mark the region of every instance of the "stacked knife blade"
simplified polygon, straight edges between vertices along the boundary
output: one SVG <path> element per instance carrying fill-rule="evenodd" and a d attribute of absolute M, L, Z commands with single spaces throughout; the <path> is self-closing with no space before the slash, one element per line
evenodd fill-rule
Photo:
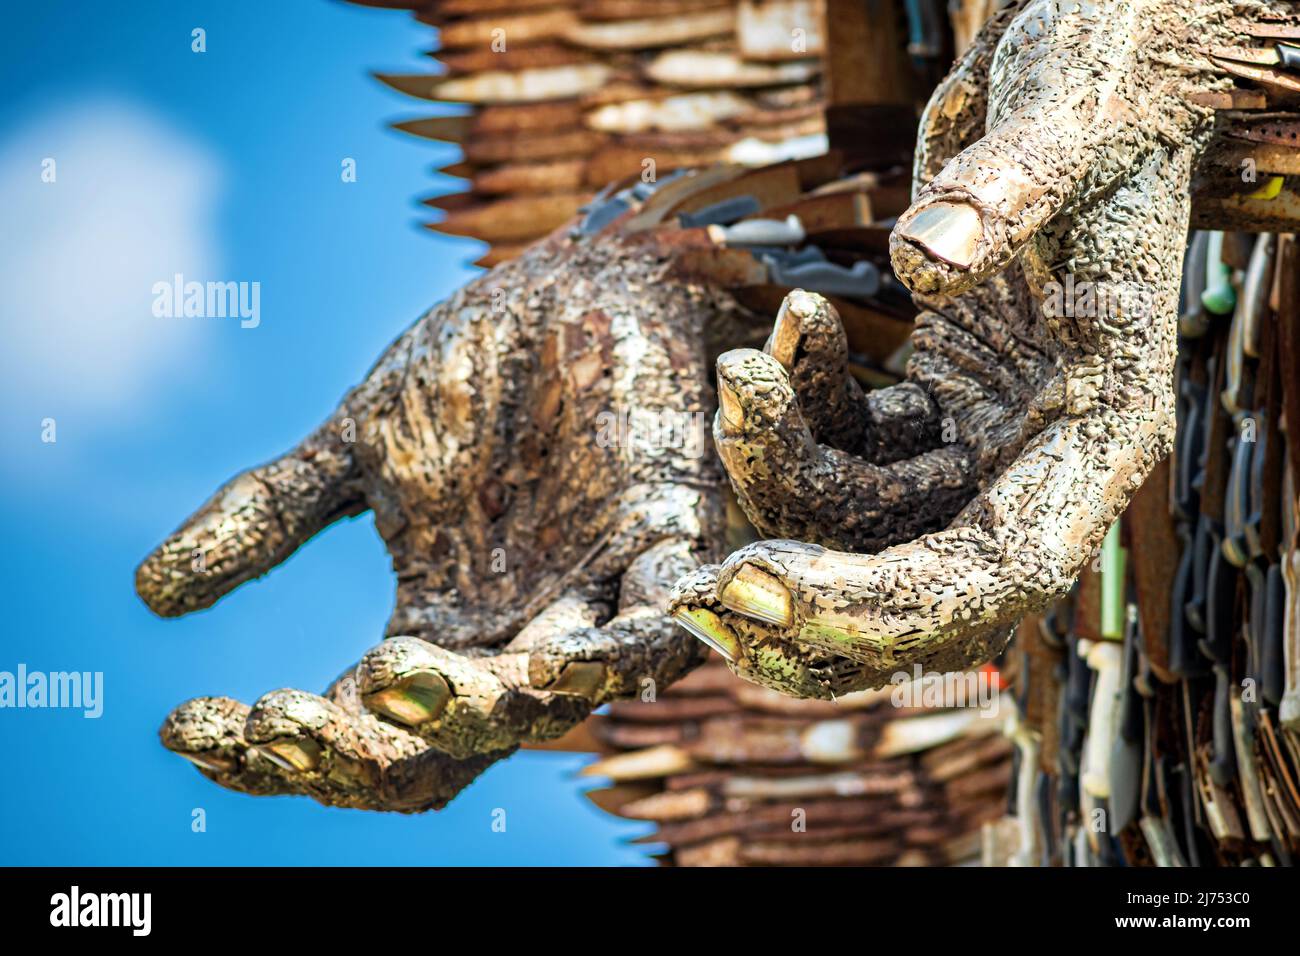
<path fill-rule="evenodd" d="M 733 333 L 761 344 L 785 295 L 797 288 L 822 293 L 838 310 L 848 338 L 852 371 L 868 388 L 895 383 L 900 378 L 917 309 L 906 290 L 893 275 L 889 262 L 888 239 L 892 222 L 908 201 L 905 146 L 886 169 L 846 174 L 843 157 L 836 152 L 754 168 L 736 165 L 681 170 L 650 184 L 635 176 L 609 186 L 588 203 L 572 228 L 589 233 L 612 228 L 628 233 L 655 229 L 661 244 L 672 252 L 674 275 L 679 281 L 704 285 L 727 294 L 735 301 L 743 328 Z"/>
<path fill-rule="evenodd" d="M 900 688 L 851 695 L 836 702 L 795 700 L 738 680 L 716 658 L 655 699 L 616 703 L 586 723 L 584 748 L 602 755 L 583 774 L 608 781 L 586 795 L 602 809 L 623 817 L 654 822 L 656 830 L 634 842 L 658 847 L 660 863 L 682 865 L 944 865 L 978 860 L 981 824 L 1001 815 L 1011 752 L 996 714 L 916 706 L 894 707 L 895 698 L 922 700 L 920 693 L 903 697 Z"/>
<path fill-rule="evenodd" d="M 986 833 L 987 862 L 1087 865 L 1290 865 L 1300 850 L 1300 515 L 1296 469 L 1300 461 L 1300 252 L 1293 234 L 1198 232 L 1192 234 L 1185 264 L 1178 377 L 1178 434 L 1174 453 L 1145 484 L 1107 543 L 1119 560 L 1104 553 L 1082 576 L 1070 600 L 1023 624 L 1014 649 L 1018 708 L 1026 731 L 1016 739 L 1020 774 L 1010 815 Z"/>
<path fill-rule="evenodd" d="M 1240 46 L 1214 46 L 1200 51 L 1221 74 L 1235 81 L 1231 89 L 1195 96 L 1196 103 L 1215 109 L 1222 134 L 1202 163 L 1194 185 L 1193 227 L 1209 230 L 1243 229 L 1285 232 L 1295 230 L 1300 213 L 1300 8 L 1281 5 L 1256 9 L 1251 17 L 1232 24 L 1244 39 Z"/>
<path fill-rule="evenodd" d="M 376 5 L 411 8 L 420 21 L 438 29 L 438 73 L 378 75 L 398 91 L 429 101 L 467 105 L 468 110 L 395 123 L 398 130 L 459 145 L 464 158 L 441 171 L 468 180 L 469 189 L 423 200 L 444 217 L 426 225 L 434 231 L 484 240 L 492 248 L 478 261 L 482 266 L 504 261 L 570 218 L 602 185 L 633 173 L 653 179 L 677 168 L 719 161 L 757 164 L 823 152 L 826 145 L 822 73 L 825 44 L 823 0 L 411 0 Z"/>

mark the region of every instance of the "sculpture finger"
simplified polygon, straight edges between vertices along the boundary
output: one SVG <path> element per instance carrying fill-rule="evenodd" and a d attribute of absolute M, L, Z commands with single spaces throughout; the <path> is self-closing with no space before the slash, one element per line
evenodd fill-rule
<path fill-rule="evenodd" d="M 249 712 L 247 705 L 227 697 L 199 697 L 181 704 L 168 715 L 158 733 L 164 747 L 193 763 L 204 775 L 226 788 L 255 795 L 298 794 L 303 792 L 295 775 L 285 772 L 280 766 L 249 746 L 244 737 L 244 728 Z"/>
<path fill-rule="evenodd" d="M 784 641 L 861 661 L 879 684 L 914 664 L 941 671 L 962 669 L 987 661 L 1000 650 L 1019 618 L 1064 595 L 1152 467 L 1166 453 L 1171 432 L 1167 409 L 1153 410 L 1139 402 L 1132 408 L 1099 407 L 1052 424 L 967 508 L 956 526 L 871 555 L 844 553 L 794 541 L 765 541 L 743 548 L 727 559 L 717 575 L 717 598 L 723 607 L 775 627 Z"/>
<path fill-rule="evenodd" d="M 526 686 L 526 656 L 517 654 L 478 659 L 467 658 L 417 638 L 399 637 L 388 639 L 364 655 L 357 669 L 358 686 L 364 706 L 388 721 L 406 728 L 443 752 L 460 758 L 516 746 L 534 722 L 543 719 L 541 702 L 517 692 Z"/>
<path fill-rule="evenodd" d="M 695 645 L 673 628 L 661 610 L 643 608 L 621 614 L 600 626 L 571 627 L 540 639 L 527 651 L 509 650 L 491 657 L 469 659 L 418 639 L 394 637 L 365 655 L 357 674 L 364 706 L 389 721 L 407 727 L 437 749 L 460 758 L 558 737 L 586 718 L 601 702 L 639 692 L 648 680 L 664 687 L 703 661 Z"/>
<path fill-rule="evenodd" d="M 700 564 L 706 554 L 695 538 L 680 536 L 663 539 L 640 554 L 622 575 L 617 615 L 599 626 L 586 626 L 556 631 L 530 646 L 530 682 L 533 687 L 559 693 L 581 693 L 593 706 L 624 697 L 654 695 L 658 689 L 668 687 L 704 661 L 704 649 L 673 626 L 666 613 L 674 582 Z"/>
<path fill-rule="evenodd" d="M 1131 66 L 1131 42 L 1120 35 L 1127 18 L 1117 16 L 1112 3 L 1061 5 L 1038 3 L 1023 5 L 1002 36 L 1000 54 L 1005 53 L 991 82 L 990 100 L 997 103 L 996 123 L 983 138 L 961 152 L 915 194 L 913 204 L 899 219 L 891 237 L 891 256 L 897 276 L 915 292 L 955 294 L 971 288 L 1003 267 L 1090 182 L 1098 191 L 1110 185 L 1127 167 L 1140 139 L 1129 108 L 1116 96 L 1098 105 L 1092 97 L 1058 95 L 1063 84 L 1075 84 L 1081 91 L 1095 85 L 1099 70 L 1121 77 Z"/>
<path fill-rule="evenodd" d="M 420 737 L 364 712 L 351 713 L 331 700 L 296 690 L 279 690 L 263 696 L 253 705 L 246 720 L 244 736 L 250 747 L 275 765 L 294 786 L 326 805 L 410 812 L 441 808 L 492 763 L 508 754 L 513 747 L 471 755 L 462 761 L 430 748 Z"/>
<path fill-rule="evenodd" d="M 783 301 L 763 351 L 777 360 L 785 371 L 815 440 L 852 453 L 858 452 L 867 429 L 866 409 L 862 389 L 849 373 L 847 339 L 837 311 L 823 297 L 800 289 L 789 293 Z"/>
<path fill-rule="evenodd" d="M 815 443 L 781 365 L 771 356 L 751 350 L 732 350 L 717 360 L 720 408 L 715 423 L 715 443 L 744 512 L 761 534 L 789 536 L 818 541 L 849 550 L 877 551 L 891 543 L 944 527 L 974 495 L 965 447 L 957 443 L 882 467 Z"/>
<path fill-rule="evenodd" d="M 689 635 L 719 654 L 736 675 L 751 682 L 797 698 L 832 699 L 867 687 L 869 675 L 859 663 L 844 657 L 807 648 L 787 638 L 780 628 L 727 609 L 716 598 L 718 565 L 702 566 L 680 579 L 674 588 L 669 607 L 673 621 Z"/>
<path fill-rule="evenodd" d="M 342 516 L 359 514 L 365 507 L 351 444 L 345 440 L 343 421 L 333 419 L 283 458 L 240 474 L 225 485 L 142 563 L 136 573 L 136 591 L 155 613 L 170 617 L 207 607 L 237 586 L 272 569 L 318 532 Z"/>
<path fill-rule="evenodd" d="M 1078 235 L 1069 249 L 1080 278 L 1115 296 L 1108 306 L 1077 316 L 1073 338 L 1081 353 L 1061 363 L 1061 400 L 1043 411 L 1038 428 L 1027 435 L 1020 451 L 962 511 L 951 527 L 870 555 L 845 553 L 791 541 L 761 542 L 732 554 L 719 572 L 717 595 L 722 606 L 777 627 L 788 641 L 857 659 L 883 679 L 896 669 L 918 663 L 935 670 L 956 670 L 984 662 L 997 652 L 1020 617 L 1064 595 L 1153 467 L 1171 448 L 1174 431 L 1172 375 L 1175 352 L 1179 253 L 1187 221 L 1188 189 L 1165 186 L 1189 182 L 1191 160 L 1187 150 L 1151 155 L 1131 178 L 1076 216 Z"/>
<path fill-rule="evenodd" d="M 562 595 L 525 626 L 499 654 L 472 659 L 415 638 L 393 638 L 364 655 L 356 675 L 364 706 L 389 720 L 410 728 L 438 749 L 460 756 L 557 737 L 587 717 L 593 708 L 609 700 L 640 692 L 649 680 L 655 686 L 666 686 L 703 661 L 697 646 L 672 627 L 664 612 L 670 582 L 700 561 L 700 553 L 691 537 L 671 537 L 656 543 L 634 559 L 622 579 L 617 613 L 611 614 L 610 602 L 574 591 Z"/>
<path fill-rule="evenodd" d="M 796 289 L 784 299 L 763 351 L 775 358 L 786 372 L 803 414 L 815 441 L 882 465 L 936 447 L 940 441 L 939 414 L 933 399 L 916 384 L 907 382 L 865 394 L 848 369 L 848 342 L 838 313 L 823 296 Z"/>

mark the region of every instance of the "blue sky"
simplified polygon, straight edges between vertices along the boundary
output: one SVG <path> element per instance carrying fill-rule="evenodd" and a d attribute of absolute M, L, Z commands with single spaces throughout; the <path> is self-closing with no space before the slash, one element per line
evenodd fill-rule
<path fill-rule="evenodd" d="M 234 1 L 218 4 L 52 2 L 7 10 L 0 72 L 0 201 L 0 325 L 4 333 L 0 401 L 4 615 L 0 669 L 103 671 L 103 718 L 84 720 L 79 711 L 0 709 L 0 743 L 8 765 L 0 795 L 0 864 L 646 864 L 645 852 L 621 843 L 645 828 L 606 816 L 580 796 L 576 756 L 526 753 L 493 768 L 442 813 L 411 817 L 325 809 L 304 798 L 258 799 L 224 792 L 158 745 L 156 731 L 168 709 L 193 695 L 223 693 L 249 701 L 278 686 L 319 689 L 381 637 L 394 592 L 386 555 L 368 516 L 332 527 L 269 577 L 245 586 L 208 611 L 170 622 L 154 618 L 133 594 L 132 575 L 137 562 L 227 477 L 286 449 L 319 422 L 390 340 L 425 309 L 474 274 L 477 244 L 428 235 L 413 198 L 456 183 L 429 176 L 451 151 L 384 129 L 384 121 L 430 113 L 369 78 L 368 69 L 422 70 L 432 33 L 406 16 L 323 0 Z M 244 330 L 235 320 L 154 318 L 151 286 L 174 275 L 261 283 L 260 326 Z M 207 53 L 191 52 L 193 28 L 206 29 Z M 356 160 L 357 183 L 341 182 L 341 161 Z M 507 832 L 492 832 L 492 810 L 507 809 Z M 193 809 L 206 811 L 207 832 L 191 832 Z M 54 419 L 57 441 L 41 441 L 43 420 Z M 53 158 L 57 179 L 42 183 L 43 160 Z"/>

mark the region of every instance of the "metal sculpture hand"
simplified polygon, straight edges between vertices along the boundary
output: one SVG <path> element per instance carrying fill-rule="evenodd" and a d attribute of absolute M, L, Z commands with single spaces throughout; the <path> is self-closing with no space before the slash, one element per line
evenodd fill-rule
<path fill-rule="evenodd" d="M 1004 646 L 1018 618 L 1066 593 L 1134 492 L 1172 445 L 1178 295 L 1193 173 L 1215 133 L 1215 113 L 1203 103 L 1232 86 L 1207 53 L 1217 45 L 1248 42 L 1234 16 L 1296 15 L 1281 5 L 1153 0 L 1027 0 L 995 16 L 931 100 L 922 121 L 912 204 L 890 237 L 893 265 L 922 308 L 905 383 L 864 396 L 845 371 L 843 335 L 826 303 L 802 292 L 788 298 L 764 351 L 729 352 L 718 361 L 720 407 L 714 437 L 742 505 L 762 534 L 782 538 L 752 545 L 679 581 L 672 604 L 678 622 L 726 655 L 737 674 L 799 696 L 823 697 L 881 684 L 914 664 L 952 670 L 987 660 Z"/>
<path fill-rule="evenodd" d="M 285 457 L 235 477 L 140 566 L 136 589 L 155 612 L 170 617 L 209 606 L 228 591 L 272 568 L 332 521 L 370 509 L 392 556 L 398 594 L 387 637 L 320 696 L 294 690 L 273 691 L 249 707 L 223 697 L 194 699 L 173 711 L 161 730 L 163 742 L 225 787 L 257 794 L 306 794 L 329 805 L 407 811 L 439 808 L 492 763 L 525 742 L 557 737 L 606 700 L 672 681 L 703 660 L 703 649 L 673 626 L 663 611 L 671 582 L 708 555 L 704 544 L 721 539 L 721 476 L 706 441 L 691 441 L 689 427 L 712 405 L 701 335 L 716 306 L 699 286 L 663 281 L 665 259 L 651 237 L 625 241 L 607 234 L 596 241 L 557 236 L 483 277 L 425 315 L 397 340 L 327 422 Z"/>

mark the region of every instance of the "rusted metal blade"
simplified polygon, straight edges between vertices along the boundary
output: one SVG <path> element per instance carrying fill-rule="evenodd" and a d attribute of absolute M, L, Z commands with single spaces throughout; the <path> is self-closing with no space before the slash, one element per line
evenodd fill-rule
<path fill-rule="evenodd" d="M 1265 65 L 1275 65 L 1279 63 L 1279 56 L 1275 47 L 1216 46 L 1204 51 L 1213 58 L 1224 59 L 1246 64 Z"/>
<path fill-rule="evenodd" d="M 483 169 L 475 176 L 473 185 L 476 192 L 487 194 L 572 192 L 582 189 L 585 161 L 578 159 L 559 159 L 550 161 L 523 163 L 509 163 L 488 169 Z"/>
<path fill-rule="evenodd" d="M 865 192 L 844 192 L 802 197 L 797 201 L 768 209 L 750 218 L 767 218 L 783 220 L 790 214 L 797 215 L 805 231 L 811 235 L 825 230 L 851 229 L 867 225 L 874 219 L 871 200 Z"/>
<path fill-rule="evenodd" d="M 468 163 L 463 161 L 460 161 L 440 167 L 434 167 L 434 171 L 443 175 L 459 178 L 472 178 L 479 167 L 477 164 Z"/>
<path fill-rule="evenodd" d="M 488 252 L 472 263 L 478 267 L 489 269 L 504 262 L 517 258 L 527 247 L 530 243 L 494 243 Z"/>
<path fill-rule="evenodd" d="M 584 108 L 577 100 L 569 99 L 520 104 L 501 103 L 479 106 L 475 114 L 476 120 L 475 132 L 482 135 L 518 133 L 572 128 L 583 124 Z"/>
<path fill-rule="evenodd" d="M 876 753 L 883 756 L 892 756 L 919 752 L 966 734 L 995 734 L 1001 731 L 1001 720 L 996 716 L 986 716 L 973 707 L 891 721 L 885 724 Z"/>
<path fill-rule="evenodd" d="M 747 60 L 778 61 L 796 59 L 804 55 L 822 55 L 826 53 L 825 6 L 818 0 L 742 0 L 737 11 L 736 31 L 740 52 Z M 797 46 L 791 41 L 796 29 L 801 30 L 802 43 Z"/>
<path fill-rule="evenodd" d="M 1233 138 L 1300 149 L 1300 117 L 1284 119 L 1268 119 L 1241 125 L 1235 125 L 1228 128 L 1226 135 Z"/>
<path fill-rule="evenodd" d="M 1268 99 L 1261 90 L 1234 89 L 1225 91 L 1203 91 L 1192 94 L 1187 99 L 1192 104 L 1218 110 L 1262 110 L 1268 106 Z"/>
<path fill-rule="evenodd" d="M 637 814 L 624 814 L 624 808 L 658 794 L 660 789 L 654 784 L 620 784 L 612 787 L 597 788 L 585 791 L 584 796 L 603 811 L 616 815 L 624 815 L 636 818 L 642 818 Z"/>
<path fill-rule="evenodd" d="M 1242 33 L 1261 39 L 1300 39 L 1300 24 L 1246 20 L 1233 20 L 1229 25 L 1238 32 Z"/>
<path fill-rule="evenodd" d="M 612 720 L 648 724 L 676 723 L 699 720 L 724 714 L 737 713 L 741 708 L 731 696 L 713 696 L 677 697 L 666 695 L 652 702 L 635 701 L 616 701 L 609 704 L 609 715 Z"/>
<path fill-rule="evenodd" d="M 494 201 L 476 203 L 455 209 L 441 222 L 429 224 L 428 228 L 445 234 L 469 236 L 491 242 L 517 242 L 545 235 L 572 218 L 589 198 L 587 193 L 568 193 L 539 196 L 509 197 Z"/>
<path fill-rule="evenodd" d="M 468 209 L 480 204 L 481 200 L 472 193 L 465 190 L 464 192 L 441 194 L 428 197 L 418 200 L 421 204 L 447 212 Z"/>
<path fill-rule="evenodd" d="M 675 847 L 708 841 L 724 835 L 754 833 L 783 830 L 789 834 L 792 821 L 799 817 L 807 829 L 795 835 L 814 838 L 817 828 L 851 824 L 883 834 L 907 825 L 932 824 L 942 818 L 943 808 L 937 807 L 924 811 L 897 809 L 887 798 L 879 799 L 825 800 L 806 800 L 797 804 L 785 802 L 754 805 L 732 812 L 715 813 L 709 816 L 662 825 L 656 834 L 633 839 L 633 843 L 665 842 Z"/>
<path fill-rule="evenodd" d="M 604 63 L 594 62 L 565 66 L 507 71 L 502 70 L 479 73 L 470 76 L 449 78 L 433 74 L 374 74 L 377 79 L 402 93 L 431 101 L 482 104 L 513 104 L 573 98 L 600 89 L 612 75 L 612 68 Z"/>
<path fill-rule="evenodd" d="M 580 753 L 606 754 L 612 752 L 596 735 L 597 727 L 607 719 L 600 715 L 593 715 L 558 738 L 551 740 L 526 743 L 522 745 L 523 749 Z"/>
<path fill-rule="evenodd" d="M 392 123 L 391 128 L 424 138 L 439 141 L 461 144 L 471 135 L 475 122 L 475 117 L 466 114 L 423 118 Z"/>
<path fill-rule="evenodd" d="M 602 726 L 600 736 L 609 746 L 621 749 L 636 749 L 664 745 L 676 745 L 684 743 L 688 738 L 687 728 L 681 724 L 635 724 L 613 722 Z"/>
<path fill-rule="evenodd" d="M 889 701 L 892 688 L 861 691 L 841 696 L 832 701 L 793 698 L 770 689 L 747 683 L 739 683 L 734 692 L 736 699 L 749 709 L 765 713 L 812 718 L 830 718 L 861 710 L 869 710 Z"/>
<path fill-rule="evenodd" d="M 745 60 L 735 52 L 684 49 L 665 52 L 656 57 L 644 70 L 649 79 L 671 86 L 707 88 L 738 88 L 772 86 L 808 82 L 822 73 L 821 60 L 812 58 L 776 63 L 763 63 Z"/>
<path fill-rule="evenodd" d="M 547 10 L 544 4 L 530 3 L 526 1 L 521 3 L 498 7 L 487 2 L 464 18 L 442 21 L 439 31 L 439 44 L 443 50 L 454 50 L 479 48 L 489 50 L 498 49 L 504 43 L 505 49 L 561 39 L 567 31 L 581 23 L 575 11 L 562 5 L 552 5 Z"/>
<path fill-rule="evenodd" d="M 704 788 L 694 788 L 689 790 L 665 791 L 647 795 L 623 805 L 618 812 L 622 816 L 662 823 L 687 820 L 703 816 L 713 810 L 719 802 L 715 794 Z"/>
<path fill-rule="evenodd" d="M 881 865 L 897 858 L 904 847 L 896 839 L 876 839 L 872 840 L 838 840 L 825 843 L 814 842 L 791 844 L 768 841 L 741 844 L 737 853 L 740 862 L 749 865 L 784 866 L 860 866 Z"/>
<path fill-rule="evenodd" d="M 371 74 L 381 82 L 393 89 L 407 95 L 420 98 L 434 100 L 440 99 L 435 92 L 437 85 L 445 78 L 440 74 L 403 74 L 377 73 Z"/>
<path fill-rule="evenodd" d="M 1248 167 L 1252 170 L 1261 185 L 1269 175 L 1290 176 L 1300 174 L 1300 148 L 1265 143 L 1253 143 L 1225 138 L 1216 149 L 1205 157 L 1204 162 L 1226 168 L 1235 174 Z M 1251 184 L 1241 182 L 1235 175 L 1231 178 L 1224 178 L 1218 195 L 1226 195 L 1236 192 L 1254 193 L 1258 187 L 1245 190 L 1237 187 Z"/>
<path fill-rule="evenodd" d="M 467 161 L 488 165 L 586 157 L 603 146 L 607 139 L 604 134 L 582 127 L 575 127 L 546 132 L 532 131 L 516 134 L 479 136 L 475 135 L 468 137 L 462 147 Z"/>
<path fill-rule="evenodd" d="M 639 50 L 681 46 L 719 37 L 732 37 L 736 28 L 736 16 L 731 8 L 723 7 L 689 12 L 675 12 L 661 17 L 614 21 L 591 21 L 581 20 L 564 31 L 565 41 L 585 48 L 606 51 Z"/>
<path fill-rule="evenodd" d="M 472 17 L 505 11 L 513 12 L 569 5 L 555 0 L 436 0 L 436 2 L 412 2 L 408 0 L 405 4 L 420 10 L 416 18 L 422 22 L 438 25 L 459 17 Z"/>
<path fill-rule="evenodd" d="M 584 0 L 577 9 L 583 21 L 631 20 L 697 12 L 708 9 L 720 9 L 732 6 L 732 0 Z"/>
<path fill-rule="evenodd" d="M 465 77 L 496 70 L 505 71 L 561 67 L 596 62 L 593 54 L 558 43 L 542 43 L 530 46 L 511 45 L 498 53 L 486 44 L 480 47 L 458 51 L 453 51 L 440 48 L 430 51 L 426 54 L 442 64 L 448 77 Z"/>
<path fill-rule="evenodd" d="M 891 765 L 881 765 L 869 770 L 848 770 L 825 773 L 811 773 L 781 778 L 736 774 L 721 782 L 721 791 L 725 796 L 757 800 L 786 799 L 838 796 L 843 797 L 897 795 L 917 789 L 919 782 L 916 773 L 909 768 L 896 768 Z"/>
<path fill-rule="evenodd" d="M 1239 195 L 1199 199 L 1193 203 L 1192 223 L 1194 228 L 1209 229 L 1222 229 L 1229 228 L 1247 231 L 1293 232 L 1300 228 L 1300 193 L 1293 187 L 1285 185 L 1273 199 L 1252 199 L 1247 195 Z"/>
<path fill-rule="evenodd" d="M 1283 93 L 1300 93 L 1300 77 L 1275 69 L 1238 63 L 1212 56 L 1208 58 L 1222 70 L 1232 75 L 1251 80 L 1269 89 L 1276 90 Z"/>
<path fill-rule="evenodd" d="M 924 753 L 920 757 L 921 766 L 926 770 L 928 779 L 935 782 L 942 783 L 973 771 L 985 764 L 1009 762 L 1012 744 L 1004 737 L 997 734 L 983 739 L 962 739 Z"/>
<path fill-rule="evenodd" d="M 651 779 L 698 770 L 698 765 L 684 749 L 671 746 L 663 746 L 618 754 L 605 758 L 587 766 L 579 773 L 583 776 L 604 776 L 619 782 Z"/>

